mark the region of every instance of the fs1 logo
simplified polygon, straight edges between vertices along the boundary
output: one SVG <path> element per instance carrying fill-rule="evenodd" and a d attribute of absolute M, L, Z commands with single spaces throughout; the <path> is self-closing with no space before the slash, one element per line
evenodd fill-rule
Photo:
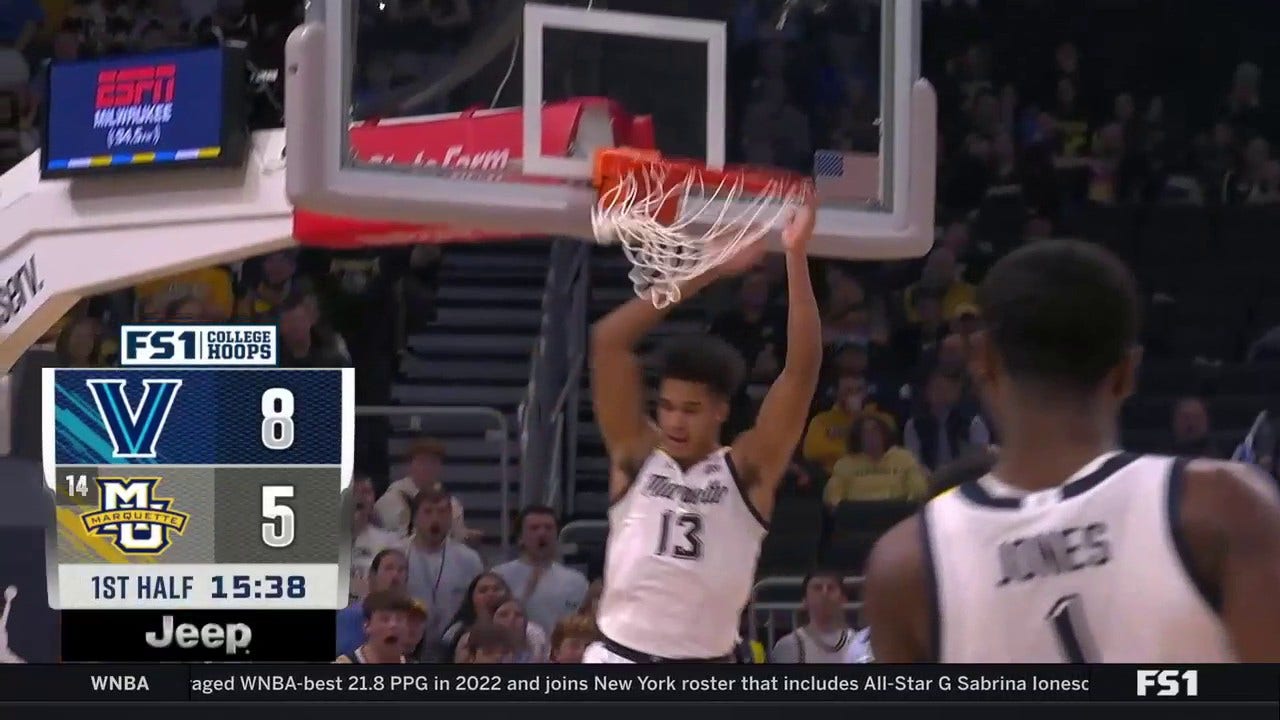
<path fill-rule="evenodd" d="M 122 332 L 122 360 L 146 363 L 157 363 L 165 361 L 193 361 L 196 357 L 197 333 L 190 329 L 182 331 L 128 327 L 123 327 Z"/>
<path fill-rule="evenodd" d="M 158 105 L 173 102 L 176 85 L 176 65 L 167 64 L 112 70 L 104 70 L 99 72 L 95 105 L 95 110 L 151 104 Z"/>
<path fill-rule="evenodd" d="M 114 478 L 100 477 L 95 480 L 99 486 L 99 510 L 81 514 L 81 520 L 87 533 L 114 536 L 113 543 L 123 553 L 142 555 L 160 555 L 171 545 L 170 531 L 182 535 L 190 515 L 170 510 L 174 499 L 155 496 L 155 488 L 161 479 L 156 477 Z"/>
<path fill-rule="evenodd" d="M 177 379 L 146 379 L 142 381 L 144 391 L 136 407 L 126 395 L 127 380 L 123 379 L 86 380 L 112 445 L 114 458 L 147 459 L 156 458 L 156 446 L 166 423 L 182 381 Z"/>
<path fill-rule="evenodd" d="M 1198 695 L 1198 670 L 1179 671 L 1175 670 L 1145 670 L 1139 669 L 1137 673 L 1137 696 L 1148 696 L 1150 688 L 1158 688 L 1154 696 L 1161 697 L 1194 697 Z"/>

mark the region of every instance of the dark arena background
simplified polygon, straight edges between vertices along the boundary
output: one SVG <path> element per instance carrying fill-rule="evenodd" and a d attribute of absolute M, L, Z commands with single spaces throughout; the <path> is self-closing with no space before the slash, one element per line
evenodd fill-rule
<path fill-rule="evenodd" d="M 930 717 L 1280 717 L 1280 656 L 1265 664 L 1106 664 L 910 665 L 876 664 L 861 601 L 868 558 L 877 541 L 941 490 L 986 475 L 1002 441 L 969 368 L 983 320 L 977 289 L 1001 257 L 1039 239 L 1072 239 L 1107 248 L 1134 274 L 1140 292 L 1142 365 L 1119 425 L 1128 452 L 1243 462 L 1280 488 L 1280 158 L 1270 143 L 1280 141 L 1280 22 L 1271 0 L 548 0 L 113 0 L 0 1 L 0 425 L 0 718 L 293 712 L 305 717 L 538 712 L 595 717 L 618 710 L 719 716 Z M 808 264 L 822 320 L 822 375 L 768 526 L 733 654 L 720 663 L 584 664 L 603 586 L 611 468 L 592 402 L 591 325 L 635 294 L 634 253 L 583 240 L 595 198 L 584 175 L 538 173 L 536 161 L 585 159 L 598 132 L 675 157 L 723 160 L 807 178 L 830 219 Z M 732 397 L 724 442 L 748 429 L 787 356 L 787 265 L 775 251 L 750 270 L 681 302 L 638 349 L 646 360 L 665 338 L 698 334 L 725 340 L 745 362 L 746 382 Z M 903 212 L 925 193 L 907 175 L 925 148 L 936 157 L 927 245 L 895 249 L 867 217 Z M 638 13 L 627 32 L 556 25 L 556 11 Z M 345 174 L 360 181 L 319 205 L 290 201 Z M 921 122 L 917 78 L 936 96 L 936 132 L 920 137 Z M 400 665 L 364 661 L 378 637 L 396 644 Z M 528 5 L 551 17 L 529 59 Z M 386 631 L 373 620 L 383 601 L 402 623 Z M 315 147 L 319 118 L 342 132 Z M 662 260 L 678 268 L 697 254 L 686 247 Z M 708 33 L 706 47 L 668 27 Z M 732 608 L 704 608 L 691 627 Z M 542 158 L 524 151 L 540 135 Z"/>

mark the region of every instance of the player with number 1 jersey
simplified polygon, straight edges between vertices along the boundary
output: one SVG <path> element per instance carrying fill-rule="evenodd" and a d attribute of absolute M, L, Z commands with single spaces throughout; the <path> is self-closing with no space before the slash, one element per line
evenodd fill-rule
<path fill-rule="evenodd" d="M 1040 241 L 1016 249 L 989 269 L 978 294 L 984 328 L 971 339 L 970 374 L 1003 439 L 992 471 L 942 494 L 881 538 L 869 560 L 862 596 L 876 661 L 888 663 L 1108 663 L 1169 664 L 1280 661 L 1280 504 L 1273 484 L 1252 466 L 1196 459 L 1138 455 L 1122 451 L 1118 442 L 1121 408 L 1136 386 L 1141 303 L 1133 276 L 1120 260 L 1099 246 L 1074 241 Z"/>
<path fill-rule="evenodd" d="M 594 407 L 610 458 L 610 520 L 603 593 L 596 619 L 603 638 L 585 651 L 584 663 L 730 662 L 738 634 L 739 617 L 748 600 L 756 563 L 778 486 L 803 431 L 821 365 L 820 321 L 805 252 L 815 221 L 812 207 L 797 211 L 782 232 L 789 281 L 786 364 L 762 403 L 755 425 L 727 447 L 720 446 L 721 429 L 729 413 L 729 403 L 744 375 L 743 359 L 724 342 L 701 335 L 671 342 L 662 354 L 656 428 L 647 415 L 642 370 L 634 348 L 667 314 L 642 298 L 633 299 L 597 323 L 592 333 L 591 366 Z M 762 246 L 736 257 L 709 275 L 690 280 L 679 289 L 686 300 L 718 278 L 747 271 L 762 257 Z"/>

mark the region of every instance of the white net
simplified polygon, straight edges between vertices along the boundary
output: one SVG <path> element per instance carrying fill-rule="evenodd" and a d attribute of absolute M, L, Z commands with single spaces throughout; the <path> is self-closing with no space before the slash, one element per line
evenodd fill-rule
<path fill-rule="evenodd" d="M 633 267 L 629 275 L 637 295 L 649 299 L 659 309 L 681 300 L 680 284 L 722 264 L 761 240 L 807 199 L 806 186 L 786 178 L 775 179 L 748 191 L 744 175 L 725 174 L 710 181 L 704 172 L 646 163 L 625 174 L 616 185 L 603 192 L 591 215 L 595 238 L 602 244 L 619 244 Z M 663 216 L 675 204 L 674 219 Z"/>

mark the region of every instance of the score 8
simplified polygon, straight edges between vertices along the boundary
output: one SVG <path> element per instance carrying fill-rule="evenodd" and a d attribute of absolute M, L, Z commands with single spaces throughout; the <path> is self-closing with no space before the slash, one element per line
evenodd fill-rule
<path fill-rule="evenodd" d="M 295 398 L 290 390 L 283 388 L 270 388 L 263 393 L 261 400 L 261 412 L 263 419 L 261 427 L 261 442 L 266 449 L 281 451 L 289 449 L 294 443 L 294 426 Z"/>

